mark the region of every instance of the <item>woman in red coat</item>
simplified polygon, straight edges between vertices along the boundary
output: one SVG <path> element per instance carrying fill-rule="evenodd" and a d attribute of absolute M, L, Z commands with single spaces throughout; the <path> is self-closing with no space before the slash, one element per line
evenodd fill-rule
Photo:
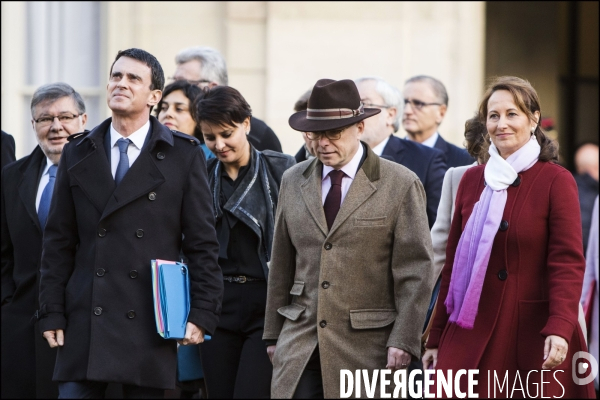
<path fill-rule="evenodd" d="M 585 265 L 583 254 L 577 188 L 570 172 L 555 163 L 558 157 L 557 145 L 547 138 L 539 126 L 540 106 L 537 94 L 529 82 L 515 77 L 500 77 L 490 84 L 479 109 L 480 120 L 485 121 L 490 139 L 490 159 L 486 164 L 469 169 L 462 178 L 457 194 L 455 211 L 447 245 L 447 258 L 442 274 L 442 282 L 434 320 L 423 358 L 424 369 L 432 364 L 438 374 L 461 369 L 479 369 L 475 391 L 480 397 L 594 397 L 593 384 L 577 385 L 572 378 L 574 353 L 587 350 L 578 319 L 578 300 L 581 292 Z M 466 393 L 468 380 L 461 379 L 460 390 Z"/>

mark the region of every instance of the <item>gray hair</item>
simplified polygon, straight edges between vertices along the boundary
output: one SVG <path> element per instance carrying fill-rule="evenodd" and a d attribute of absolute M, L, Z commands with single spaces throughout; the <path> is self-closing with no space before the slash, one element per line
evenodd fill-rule
<path fill-rule="evenodd" d="M 394 107 L 397 111 L 393 124 L 394 132 L 398 131 L 400 124 L 400 119 L 402 112 L 402 94 L 398 89 L 381 78 L 372 76 L 365 77 L 361 77 L 353 81 L 357 84 L 364 82 L 371 81 L 375 81 L 375 91 L 381 96 L 386 107 Z"/>
<path fill-rule="evenodd" d="M 406 81 L 405 84 L 416 82 L 424 82 L 428 83 L 433 90 L 435 95 L 440 102 L 448 107 L 448 102 L 449 100 L 447 92 L 445 87 L 442 82 L 437 79 L 430 76 L 423 75 L 419 75 L 411 78 Z"/>
<path fill-rule="evenodd" d="M 85 104 L 80 94 L 76 91 L 69 84 L 61 82 L 56 83 L 47 84 L 38 88 L 33 95 L 31 102 L 31 113 L 33 117 L 35 107 L 37 107 L 40 103 L 49 102 L 47 101 L 53 102 L 64 97 L 70 97 L 74 102 L 77 108 L 79 114 L 84 114 L 86 111 Z"/>
<path fill-rule="evenodd" d="M 175 60 L 177 65 L 185 63 L 194 60 L 198 60 L 201 64 L 201 70 L 202 78 L 212 82 L 216 82 L 220 85 L 228 86 L 228 76 L 226 63 L 222 55 L 215 49 L 205 46 L 198 46 L 184 49 L 177 54 Z"/>

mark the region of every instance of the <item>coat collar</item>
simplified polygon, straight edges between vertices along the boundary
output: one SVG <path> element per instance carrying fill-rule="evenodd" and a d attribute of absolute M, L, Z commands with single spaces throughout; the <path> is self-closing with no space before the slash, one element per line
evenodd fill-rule
<path fill-rule="evenodd" d="M 39 182 L 39 173 L 42 162 L 45 162 L 46 157 L 42 150 L 38 145 L 35 148 L 26 161 L 19 167 L 19 171 L 21 174 L 21 178 L 18 185 L 18 189 L 19 195 L 30 217 L 41 234 L 42 231 L 36 209 L 35 204 Z"/>
<path fill-rule="evenodd" d="M 173 133 L 151 116 L 151 136 L 138 157 L 118 187 L 116 187 L 109 162 L 104 147 L 104 139 L 109 130 L 112 119 L 109 118 L 96 127 L 83 139 L 76 145 L 80 147 L 89 146 L 89 151 L 81 160 L 69 169 L 71 176 L 77 181 L 81 188 L 102 216 L 102 219 L 163 183 L 165 179 L 156 164 L 158 158 L 153 154 L 156 146 L 161 142 L 174 146 Z"/>
<path fill-rule="evenodd" d="M 364 147 L 367 154 L 366 158 L 355 177 L 341 206 L 331 230 L 328 230 L 322 203 L 322 170 L 323 164 L 316 158 L 308 164 L 303 174 L 306 179 L 301 185 L 301 191 L 303 199 L 311 215 L 323 233 L 326 237 L 332 235 L 346 219 L 377 190 L 373 182 L 380 180 L 380 158 L 365 144 L 361 142 Z"/>
<path fill-rule="evenodd" d="M 391 135 L 382 153 L 382 157 L 387 156 L 395 160 L 399 158 L 406 148 L 406 144 L 404 140 L 397 137 L 393 135 Z"/>

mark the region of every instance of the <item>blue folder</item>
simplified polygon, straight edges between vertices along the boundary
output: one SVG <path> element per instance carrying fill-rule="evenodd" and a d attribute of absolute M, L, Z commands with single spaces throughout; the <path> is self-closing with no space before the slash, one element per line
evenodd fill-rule
<path fill-rule="evenodd" d="M 168 338 L 183 339 L 185 336 L 185 330 L 190 307 L 189 282 L 189 278 L 187 265 L 180 263 L 174 264 L 160 264 L 158 272 L 158 280 L 164 328 L 164 336 L 167 340 Z"/>

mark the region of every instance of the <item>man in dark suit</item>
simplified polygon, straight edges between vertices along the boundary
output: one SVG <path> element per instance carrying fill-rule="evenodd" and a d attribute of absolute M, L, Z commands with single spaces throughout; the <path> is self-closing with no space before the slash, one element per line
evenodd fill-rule
<path fill-rule="evenodd" d="M 83 131 L 87 118 L 84 101 L 70 85 L 63 83 L 56 83 L 38 87 L 31 100 L 32 124 L 38 143 L 32 153 L 9 166 L 2 173 L 1 218 L 1 353 L 1 398 L 56 398 L 58 394 L 57 384 L 51 381 L 57 350 L 49 348 L 36 326 L 31 323 L 33 314 L 38 308 L 38 275 L 42 253 L 42 237 L 55 178 L 55 171 L 68 136 Z"/>
<path fill-rule="evenodd" d="M 216 50 L 212 48 L 204 46 L 199 46 L 181 50 L 176 56 L 176 61 L 177 67 L 173 77 L 176 80 L 186 80 L 191 83 L 197 84 L 200 87 L 212 87 L 221 85 L 228 86 L 228 76 L 226 62 L 220 53 Z M 270 150 L 282 152 L 282 148 L 279 140 L 271 128 L 263 121 L 255 117 L 251 117 L 251 129 L 248 136 L 251 144 L 259 151 L 266 150 Z"/>
<path fill-rule="evenodd" d="M 582 221 L 583 239 L 584 255 L 587 248 L 592 220 L 592 216 L 595 200 L 599 193 L 599 150 L 598 145 L 590 142 L 586 142 L 579 145 L 575 152 L 575 167 L 576 173 L 574 177 L 578 187 L 581 217 Z"/>
<path fill-rule="evenodd" d="M 1 157 L 0 170 L 6 165 L 16 160 L 15 155 L 15 142 L 13 136 L 3 131 L 1 131 Z"/>
<path fill-rule="evenodd" d="M 208 186 L 205 157 L 197 140 L 160 124 L 150 113 L 161 97 L 164 84 L 163 70 L 154 56 L 140 49 L 128 49 L 118 53 L 111 68 L 106 98 L 113 115 L 87 134 L 73 135 L 71 142 L 65 147 L 57 173 L 53 199 L 44 236 L 40 284 L 40 309 L 38 313 L 40 328 L 51 347 L 59 346 L 53 380 L 59 381 L 60 396 L 64 398 L 102 398 L 108 382 L 122 383 L 125 398 L 163 398 L 165 389 L 175 389 L 176 342 L 162 338 L 156 331 L 153 303 L 150 263 L 152 259 L 178 260 L 181 253 L 187 258 L 190 283 L 190 308 L 183 345 L 202 343 L 205 332 L 214 332 L 220 314 L 223 285 L 222 274 L 217 262 L 218 249 L 210 191 Z"/>
<path fill-rule="evenodd" d="M 399 116 L 398 109 L 402 99 L 400 92 L 381 78 L 373 77 L 365 77 L 355 80 L 362 101 L 365 107 L 381 109 L 381 113 L 374 117 L 365 120 L 365 130 L 362 140 L 368 144 L 375 154 L 403 165 L 415 173 L 421 181 L 425 189 L 427 201 L 427 213 L 430 230 L 435 221 L 445 172 L 447 169 L 442 152 L 427 147 L 418 143 L 398 138 L 393 134 L 399 129 Z"/>
<path fill-rule="evenodd" d="M 438 128 L 444 118 L 448 105 L 448 96 L 444 84 L 431 76 L 414 76 L 406 81 L 403 92 L 404 102 L 402 121 L 403 128 L 408 134 L 407 139 L 420 143 L 426 146 L 438 149 L 444 153 L 446 163 L 448 168 L 472 164 L 476 161 L 465 150 L 445 141 L 438 132 Z"/>

